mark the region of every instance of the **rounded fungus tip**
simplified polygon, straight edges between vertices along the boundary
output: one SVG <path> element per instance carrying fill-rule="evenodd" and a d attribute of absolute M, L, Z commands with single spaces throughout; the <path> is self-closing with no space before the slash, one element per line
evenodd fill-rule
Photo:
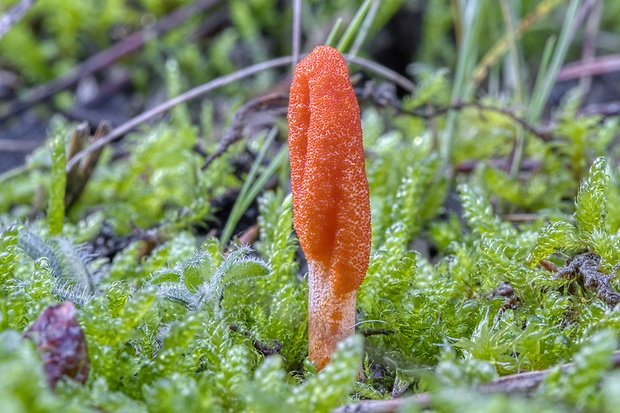
<path fill-rule="evenodd" d="M 309 358 L 321 369 L 328 361 L 338 341 L 353 333 L 355 320 L 355 305 L 357 293 L 368 268 L 371 244 L 370 205 L 368 183 L 366 179 L 359 104 L 350 81 L 345 60 L 337 50 L 328 46 L 319 46 L 297 64 L 291 86 L 288 111 L 290 157 L 295 229 L 309 265 Z"/>

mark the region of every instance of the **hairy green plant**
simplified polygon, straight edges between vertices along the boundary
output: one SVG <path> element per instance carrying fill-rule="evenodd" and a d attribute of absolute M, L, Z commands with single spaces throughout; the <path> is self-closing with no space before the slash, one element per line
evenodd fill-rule
<path fill-rule="evenodd" d="M 82 304 L 90 298 L 96 291 L 96 285 L 98 284 L 100 275 L 97 270 L 92 268 L 92 256 L 85 245 L 76 245 L 64 237 L 52 237 L 48 243 L 32 232 L 22 228 L 19 234 L 18 244 L 25 253 L 35 260 L 45 259 L 49 264 L 50 271 L 56 282 L 54 292 L 62 297 Z"/>
<path fill-rule="evenodd" d="M 241 281 L 264 275 L 269 271 L 269 267 L 262 260 L 248 256 L 251 251 L 249 247 L 242 246 L 231 252 L 217 268 L 213 264 L 213 258 L 208 251 L 197 251 L 190 260 L 178 264 L 175 268 L 162 270 L 154 274 L 148 283 L 158 287 L 158 293 L 164 298 L 182 303 L 189 309 L 194 310 L 201 309 L 205 310 L 207 306 L 218 307 L 225 287 L 230 284 L 237 283 Z"/>

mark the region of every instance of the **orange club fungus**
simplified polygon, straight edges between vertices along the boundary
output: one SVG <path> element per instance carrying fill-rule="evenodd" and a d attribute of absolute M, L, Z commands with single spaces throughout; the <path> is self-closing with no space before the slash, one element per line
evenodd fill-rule
<path fill-rule="evenodd" d="M 290 160 L 295 230 L 308 262 L 309 298 L 309 322 L 308 326 L 309 358 L 321 370 L 330 359 L 339 341 L 354 333 L 356 299 L 358 290 L 368 269 L 371 244 L 371 217 L 368 182 L 366 178 L 359 105 L 350 81 L 345 60 L 337 50 L 328 46 L 319 46 L 297 64 L 291 86 L 288 110 Z"/>

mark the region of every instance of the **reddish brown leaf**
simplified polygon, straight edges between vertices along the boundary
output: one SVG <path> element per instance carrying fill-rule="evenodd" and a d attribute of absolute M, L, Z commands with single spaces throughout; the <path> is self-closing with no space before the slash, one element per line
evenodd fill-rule
<path fill-rule="evenodd" d="M 44 364 L 44 368 L 50 387 L 55 388 L 57 383 L 63 376 L 71 378 L 81 383 L 87 381 L 89 370 L 89 361 L 87 347 L 84 334 L 76 319 L 75 307 L 72 302 L 67 301 L 63 303 L 47 307 L 40 315 L 31 327 L 24 333 L 24 337 L 30 338 L 36 345 Z"/>

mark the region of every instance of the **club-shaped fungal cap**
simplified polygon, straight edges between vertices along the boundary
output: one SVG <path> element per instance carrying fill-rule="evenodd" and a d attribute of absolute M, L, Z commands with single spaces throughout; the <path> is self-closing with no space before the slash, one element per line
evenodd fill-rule
<path fill-rule="evenodd" d="M 310 295 L 309 304 L 309 332 L 310 356 L 312 360 L 312 336 L 318 325 L 313 326 L 313 312 L 326 313 L 317 315 L 345 327 L 348 332 L 340 339 L 353 332 L 356 294 L 368 268 L 371 240 L 369 189 L 365 170 L 359 105 L 350 81 L 345 60 L 337 50 L 328 46 L 318 46 L 297 65 L 291 86 L 288 113 L 291 174 L 294 210 L 294 227 L 309 264 Z M 326 336 L 335 334 L 336 325 L 324 327 Z M 350 302 L 343 307 L 341 300 Z"/>

